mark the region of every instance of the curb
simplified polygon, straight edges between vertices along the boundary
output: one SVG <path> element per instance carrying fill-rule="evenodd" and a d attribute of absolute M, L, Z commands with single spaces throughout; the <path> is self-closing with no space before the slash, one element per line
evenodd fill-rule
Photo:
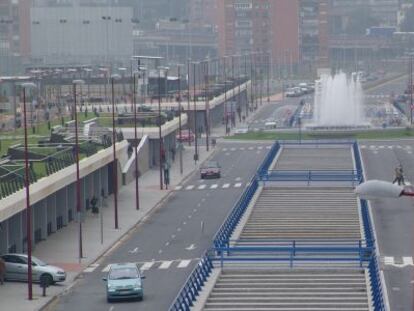
<path fill-rule="evenodd" d="M 88 266 L 98 261 L 102 258 L 108 255 L 113 251 L 136 230 L 139 225 L 151 215 L 166 202 L 168 201 L 175 191 L 172 188 L 166 191 L 164 196 L 152 207 L 134 224 L 124 233 L 116 240 L 105 248 L 95 257 L 86 265 Z M 54 304 L 58 302 L 60 298 L 64 296 L 71 291 L 83 274 L 83 270 L 75 274 L 72 283 L 67 286 L 63 291 L 52 296 L 50 298 L 44 305 L 36 309 L 38 311 L 47 311 Z M 187 182 L 195 173 L 198 169 L 200 165 L 211 158 L 215 154 L 217 149 L 214 149 L 202 162 L 200 161 L 194 168 L 194 169 L 185 174 L 179 184 Z"/>

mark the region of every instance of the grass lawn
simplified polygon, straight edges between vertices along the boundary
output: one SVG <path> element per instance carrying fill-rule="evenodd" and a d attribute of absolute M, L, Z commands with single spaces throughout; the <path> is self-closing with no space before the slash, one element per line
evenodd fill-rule
<path fill-rule="evenodd" d="M 320 132 L 316 133 L 308 132 L 303 132 L 301 138 L 304 140 L 327 139 L 388 139 L 407 138 L 414 137 L 414 129 L 398 129 L 382 130 L 378 130 L 348 132 Z M 250 132 L 245 134 L 238 134 L 231 136 L 225 138 L 227 139 L 254 140 L 299 140 L 299 132 Z"/>

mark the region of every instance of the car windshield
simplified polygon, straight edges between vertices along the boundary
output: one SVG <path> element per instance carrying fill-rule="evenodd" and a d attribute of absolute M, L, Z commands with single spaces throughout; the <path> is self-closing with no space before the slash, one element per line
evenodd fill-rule
<path fill-rule="evenodd" d="M 216 162 L 207 162 L 205 166 L 205 167 L 210 168 L 216 168 L 218 167 L 218 163 Z"/>
<path fill-rule="evenodd" d="M 35 257 L 32 257 L 32 262 L 39 266 L 47 266 L 47 263 L 46 263 Z"/>
<path fill-rule="evenodd" d="M 112 280 L 132 279 L 136 279 L 140 277 L 139 276 L 137 269 L 129 267 L 127 268 L 120 268 L 112 269 L 109 275 L 109 279 Z"/>

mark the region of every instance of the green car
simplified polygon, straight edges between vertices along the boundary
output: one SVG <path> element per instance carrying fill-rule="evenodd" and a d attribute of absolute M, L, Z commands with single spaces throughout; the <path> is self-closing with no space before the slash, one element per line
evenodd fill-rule
<path fill-rule="evenodd" d="M 143 300 L 143 286 L 142 281 L 145 277 L 141 275 L 139 270 L 136 264 L 132 263 L 120 263 L 116 264 L 112 264 L 108 273 L 107 277 L 102 279 L 107 282 L 106 287 L 107 297 L 107 301 L 110 302 L 116 299 L 134 299 Z"/>

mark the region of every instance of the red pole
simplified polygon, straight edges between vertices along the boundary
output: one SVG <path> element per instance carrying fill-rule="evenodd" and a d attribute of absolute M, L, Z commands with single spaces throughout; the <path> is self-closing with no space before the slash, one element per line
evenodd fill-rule
<path fill-rule="evenodd" d="M 114 87 L 114 79 L 112 76 L 111 80 L 112 100 L 112 116 L 113 138 L 113 172 L 114 194 L 114 211 L 115 229 L 118 229 L 118 206 L 117 198 L 118 186 L 117 169 L 116 148 L 116 141 L 115 122 L 115 118 Z"/>
<path fill-rule="evenodd" d="M 76 171 L 76 204 L 78 217 L 79 227 L 79 263 L 81 263 L 81 258 L 83 257 L 82 234 L 82 230 L 81 209 L 81 201 L 80 196 L 81 192 L 80 185 L 81 184 L 80 180 L 79 165 L 79 151 L 78 128 L 78 121 L 76 108 L 77 104 L 76 99 L 76 85 L 74 82 L 73 86 L 74 106 L 75 131 L 75 149 Z"/>
<path fill-rule="evenodd" d="M 33 297 L 32 292 L 32 249 L 31 226 L 31 214 L 29 186 L 30 185 L 29 174 L 28 146 L 27 128 L 26 113 L 26 91 L 24 86 L 23 88 L 23 98 L 24 120 L 24 139 L 25 145 L 24 149 L 25 165 L 25 177 L 26 199 L 26 214 L 27 236 L 27 245 L 28 267 L 28 299 L 32 300 Z"/>
<path fill-rule="evenodd" d="M 133 84 L 134 82 L 133 91 L 134 111 L 134 132 L 135 144 L 134 148 L 135 156 L 135 178 L 136 184 L 135 182 L 136 202 L 136 209 L 139 210 L 139 188 L 138 177 L 139 179 L 138 172 L 138 154 L 137 149 L 138 145 L 137 132 L 137 113 L 136 92 L 136 77 L 134 72 L 133 75 Z M 138 72 L 139 70 L 140 63 L 138 60 Z"/>
<path fill-rule="evenodd" d="M 160 157 L 159 161 L 160 169 L 159 167 L 160 173 L 160 190 L 163 190 L 163 172 L 162 174 L 163 166 L 163 145 L 162 140 L 161 121 L 161 89 L 160 91 L 161 83 L 161 70 L 159 67 L 158 78 L 158 112 L 159 132 L 159 157 Z"/>

